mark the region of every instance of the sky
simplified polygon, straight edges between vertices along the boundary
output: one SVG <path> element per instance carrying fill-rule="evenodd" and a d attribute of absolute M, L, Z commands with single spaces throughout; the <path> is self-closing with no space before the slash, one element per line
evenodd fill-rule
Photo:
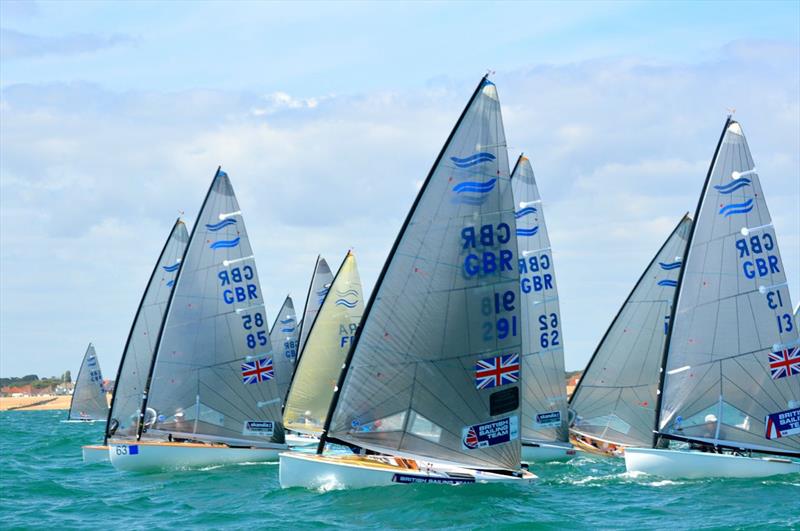
<path fill-rule="evenodd" d="M 498 88 L 512 163 L 522 150 L 532 161 L 543 200 L 559 288 L 567 369 L 582 369 L 639 275 L 684 213 L 693 211 L 721 129 L 730 108 L 746 133 L 774 221 L 794 303 L 800 296 L 800 2 L 643 2 L 500 3 L 30 2 L 0 0 L 0 376 L 76 374 L 87 343 L 94 342 L 106 377 L 113 377 L 141 294 L 167 234 L 179 213 L 191 224 L 218 164 L 230 175 L 244 214 L 271 318 L 288 292 L 301 307 L 318 252 L 336 268 L 349 248 L 355 252 L 365 288 L 369 293 L 420 185 L 480 77 L 489 70 Z"/>

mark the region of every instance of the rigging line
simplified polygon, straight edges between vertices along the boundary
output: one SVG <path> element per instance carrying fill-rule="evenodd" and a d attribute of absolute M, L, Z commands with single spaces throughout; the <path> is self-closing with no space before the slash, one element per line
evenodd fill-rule
<path fill-rule="evenodd" d="M 748 397 L 752 403 L 756 404 L 759 408 L 768 413 L 770 412 L 772 408 L 765 405 L 754 396 L 729 377 L 723 377 L 721 379 L 728 382 L 732 386 L 740 391 L 742 395 Z M 748 416 L 761 421 L 757 416 L 751 413 L 744 408 L 727 401 L 724 401 L 727 403 Z M 748 374 L 758 385 L 758 389 L 770 399 L 769 394 L 765 388 L 748 373 Z M 734 360 L 742 369 L 746 374 L 747 372 L 741 364 L 736 360 Z M 780 404 L 775 404 L 780 407 L 784 407 Z M 774 404 L 776 402 L 772 400 Z"/>

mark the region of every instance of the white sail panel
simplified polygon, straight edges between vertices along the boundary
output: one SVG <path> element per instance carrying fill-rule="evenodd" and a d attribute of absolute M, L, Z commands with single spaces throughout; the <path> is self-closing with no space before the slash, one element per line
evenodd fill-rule
<path fill-rule="evenodd" d="M 90 343 L 87 348 L 74 386 L 68 419 L 73 420 L 106 420 L 108 413 L 108 404 L 101 370 L 94 346 Z"/>
<path fill-rule="evenodd" d="M 518 470 L 520 462 L 519 411 L 520 300 L 514 210 L 500 104 L 494 84 L 484 79 L 476 90 L 421 189 L 380 276 L 354 346 L 326 437 L 380 452 L 426 458 L 478 468 Z"/>
<path fill-rule="evenodd" d="M 297 353 L 299 327 L 296 316 L 292 298 L 287 296 L 274 322 L 270 332 L 270 339 L 273 352 L 276 378 L 279 396 L 285 397 L 294 372 Z"/>
<path fill-rule="evenodd" d="M 268 323 L 254 258 L 240 208 L 229 179 L 224 172 L 218 170 L 200 211 L 182 262 L 161 335 L 145 404 L 145 437 L 161 439 L 167 436 L 262 446 L 285 441 L 280 420 L 281 395 L 278 390 L 272 350 L 268 334 Z"/>
<path fill-rule="evenodd" d="M 333 275 L 325 259 L 318 255 L 310 284 L 300 328 L 298 348 L 298 358 L 301 356 L 310 330 L 314 322 L 322 304 L 330 288 L 333 279 Z"/>
<path fill-rule="evenodd" d="M 548 231 L 545 221 L 541 199 L 532 166 L 528 158 L 520 155 L 511 176 L 515 207 L 516 229 L 519 256 L 522 336 L 521 370 L 523 374 L 522 397 L 521 436 L 523 441 L 568 442 L 568 425 L 563 338 L 557 286 Z"/>
<path fill-rule="evenodd" d="M 341 370 L 364 311 L 363 293 L 354 253 L 348 252 L 336 276 L 332 281 L 310 329 L 304 355 L 299 359 L 284 408 L 284 424 L 289 429 L 308 434 L 318 435 L 322 432 Z"/>
<path fill-rule="evenodd" d="M 688 214 L 679 223 L 656 254 L 631 292 L 606 332 L 582 375 L 570 401 L 570 407 L 576 413 L 572 431 L 598 439 L 628 446 L 648 446 L 652 445 L 661 363 L 680 269 L 692 223 Z"/>
<path fill-rule="evenodd" d="M 167 239 L 146 287 L 133 321 L 117 374 L 106 437 L 125 438 L 136 438 L 143 393 L 155 353 L 157 337 L 165 316 L 168 300 L 174 286 L 180 265 L 189 237 L 185 224 L 179 218 L 174 225 Z"/>
<path fill-rule="evenodd" d="M 666 435 L 741 448 L 762 449 L 787 454 L 800 452 L 800 434 L 782 437 L 769 436 L 766 419 L 769 415 L 800 409 L 800 374 L 794 373 L 792 360 L 797 355 L 798 337 L 777 240 L 756 168 L 740 125 L 728 120 L 700 200 L 685 264 L 666 360 L 659 428 Z"/>

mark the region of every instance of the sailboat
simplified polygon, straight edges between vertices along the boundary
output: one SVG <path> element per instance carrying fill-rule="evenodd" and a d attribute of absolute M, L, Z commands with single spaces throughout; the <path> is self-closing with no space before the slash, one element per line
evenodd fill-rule
<path fill-rule="evenodd" d="M 570 431 L 574 444 L 579 448 L 590 453 L 621 457 L 626 447 L 650 447 L 655 416 L 661 360 L 681 264 L 692 223 L 688 214 L 682 218 L 648 265 L 614 318 L 589 361 L 571 397 L 569 405 L 575 416 Z"/>
<path fill-rule="evenodd" d="M 117 441 L 136 439 L 141 402 L 146 380 L 155 352 L 157 335 L 166 314 L 166 308 L 189 236 L 185 225 L 179 218 L 173 226 L 151 273 L 133 320 L 117 372 L 114 389 L 108 414 L 103 444 L 82 446 L 84 462 L 109 461 L 108 439 L 113 437 Z"/>
<path fill-rule="evenodd" d="M 135 441 L 109 441 L 109 454 L 115 468 L 125 470 L 176 468 L 243 462 L 275 460 L 280 451 L 287 449 L 280 417 L 281 396 L 279 392 L 265 309 L 254 258 L 240 208 L 227 174 L 218 168 L 198 215 L 178 270 L 174 288 L 168 299 L 166 317 L 158 332 L 156 351 L 146 379 Z"/>
<path fill-rule="evenodd" d="M 274 355 L 274 362 L 276 370 L 276 380 L 279 396 L 286 396 L 295 371 L 298 354 L 299 325 L 297 319 L 292 298 L 287 296 L 270 330 L 270 339 Z M 307 437 L 300 437 L 286 431 L 285 436 L 286 443 L 292 447 L 313 445 L 318 442 L 315 438 Z"/>
<path fill-rule="evenodd" d="M 522 460 L 527 462 L 569 459 L 576 453 L 569 441 L 563 340 L 558 295 L 549 237 L 533 169 L 528 157 L 520 155 L 511 174 L 511 181 L 515 206 L 516 231 L 520 272 L 520 292 L 522 353 L 520 357 L 524 383 L 522 388 L 521 443 Z"/>
<path fill-rule="evenodd" d="M 303 354 L 299 360 L 286 397 L 283 414 L 283 423 L 287 430 L 297 433 L 291 440 L 295 445 L 308 446 L 312 440 L 318 444 L 333 396 L 343 365 L 364 310 L 363 293 L 354 253 L 348 252 L 335 276 L 330 283 L 308 332 Z"/>
<path fill-rule="evenodd" d="M 494 83 L 482 78 L 424 182 L 383 267 L 335 389 L 316 454 L 285 452 L 280 455 L 280 482 L 282 487 L 360 487 L 417 483 L 523 482 L 536 477 L 520 467 L 520 304 L 514 208 L 499 100 Z M 359 454 L 324 453 L 328 445 L 344 444 Z M 496 374 L 483 377 L 482 370 L 493 364 Z"/>
<path fill-rule="evenodd" d="M 305 304 L 303 317 L 300 324 L 298 347 L 298 357 L 301 356 L 309 333 L 333 280 L 333 275 L 325 259 L 318 255 L 309 288 Z"/>
<path fill-rule="evenodd" d="M 73 392 L 67 421 L 101 421 L 107 417 L 108 405 L 102 374 L 94 346 L 89 343 L 81 364 Z"/>
<path fill-rule="evenodd" d="M 630 448 L 625 451 L 626 470 L 666 477 L 759 477 L 800 472 L 800 351 L 800 347 L 778 242 L 753 160 L 740 124 L 729 117 L 725 123 L 699 200 L 678 283 L 674 313 L 664 351 L 653 448 Z M 689 443 L 689 449 L 659 448 L 661 442 Z M 758 454 L 778 456 L 760 458 Z"/>

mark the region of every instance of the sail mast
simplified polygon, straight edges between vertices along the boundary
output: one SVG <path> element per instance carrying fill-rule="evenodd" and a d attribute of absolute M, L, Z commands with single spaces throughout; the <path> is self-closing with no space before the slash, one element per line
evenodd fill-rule
<path fill-rule="evenodd" d="M 318 254 L 310 282 L 305 303 L 303 309 L 302 315 L 303 317 L 299 323 L 298 338 L 298 349 L 296 362 L 299 361 L 304 343 L 301 346 L 301 342 L 303 339 L 303 330 L 306 324 L 305 316 L 307 311 L 314 283 L 322 255 Z"/>
<path fill-rule="evenodd" d="M 456 132 L 488 79 L 488 73 L 482 77 L 435 160 L 412 205 L 388 255 L 365 308 L 361 321 L 349 350 L 339 377 L 325 422 L 316 453 L 321 454 L 328 439 L 327 435 L 341 392 L 342 387 L 364 327 L 386 274 L 395 254 L 420 201 L 424 194 L 441 160 L 449 147 Z"/>
<path fill-rule="evenodd" d="M 178 270 L 172 291 L 169 296 L 163 319 L 160 325 L 156 341 L 156 347 L 151 362 L 143 393 L 142 405 L 140 411 L 140 416 L 136 439 L 140 441 L 143 431 L 146 411 L 153 374 L 155 369 L 163 335 L 171 310 L 174 297 L 184 269 L 183 264 L 198 227 L 199 223 L 196 219 L 185 248 L 182 254 L 181 262 L 181 266 Z M 200 209 L 198 215 L 203 211 L 212 191 L 217 178 L 221 170 L 221 164 L 216 171 Z"/>
<path fill-rule="evenodd" d="M 676 315 L 678 303 L 689 255 L 701 210 L 709 185 L 726 132 L 732 121 L 732 116 L 728 115 L 713 155 L 696 208 L 692 226 L 690 230 L 682 260 L 682 266 L 679 272 L 676 289 L 672 304 L 671 317 L 668 324 L 667 337 L 665 341 L 660 367 L 652 445 L 653 448 L 657 447 L 660 436 L 659 429 L 661 414 L 661 407 L 663 399 L 663 390 L 666 374 L 666 367 Z"/>
<path fill-rule="evenodd" d="M 123 350 L 123 354 L 118 367 L 115 379 L 115 388 L 113 393 L 106 423 L 106 428 L 104 434 L 104 445 L 108 444 L 109 428 L 115 403 L 116 403 L 117 391 L 127 353 L 131 342 L 135 327 L 141 313 L 148 289 L 153 281 L 166 251 L 179 225 L 183 223 L 180 217 L 178 217 L 157 259 L 139 303 Z"/>

